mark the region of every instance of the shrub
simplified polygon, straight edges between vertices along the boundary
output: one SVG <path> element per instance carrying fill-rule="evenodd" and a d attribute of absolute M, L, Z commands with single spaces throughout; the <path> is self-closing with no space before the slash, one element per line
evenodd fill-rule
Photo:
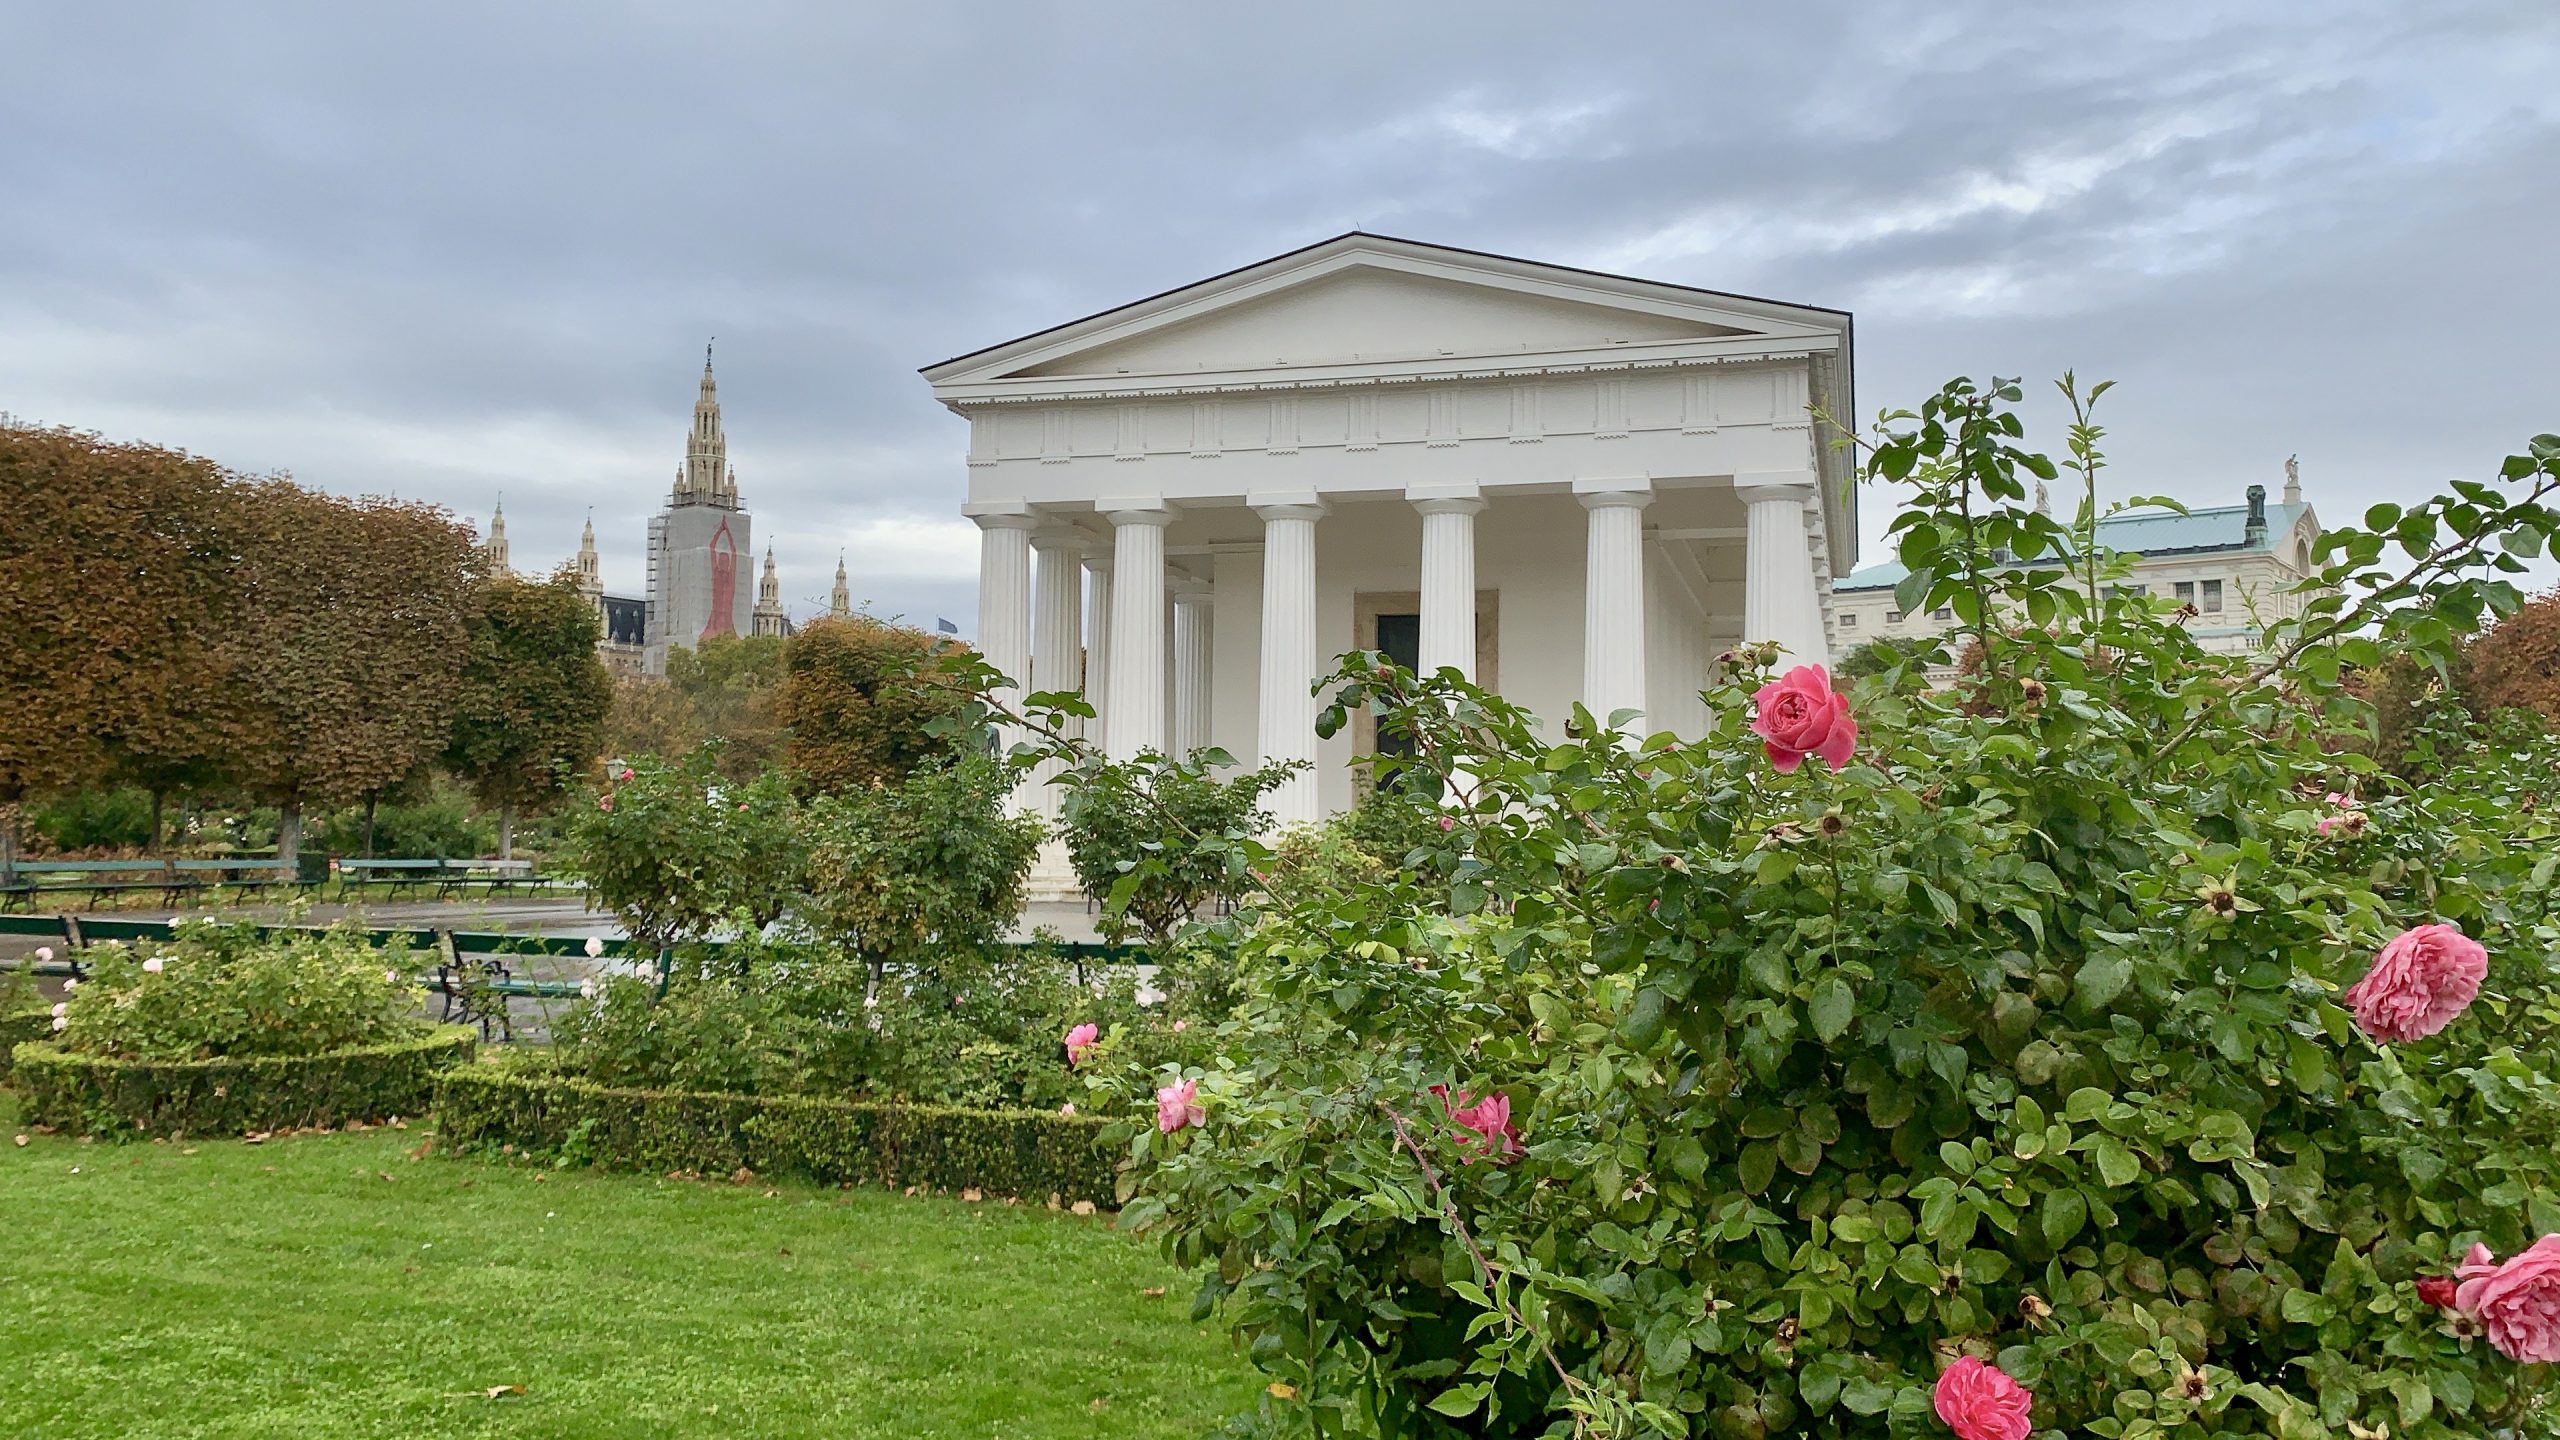
<path fill-rule="evenodd" d="M 1065 1062 L 1060 1038 L 1075 1024 L 1091 1022 L 1113 1031 L 1116 1043 L 1160 1061 L 1185 1052 L 1171 1044 L 1172 1012 L 1136 1004 L 1134 975 L 1124 968 L 1098 987 L 1080 982 L 1054 952 L 960 949 L 923 964 L 889 971 L 874 983 L 861 960 L 823 945 L 781 941 L 732 943 L 717 966 L 681 964 L 662 995 L 654 982 L 628 977 L 601 980 L 555 1022 L 554 1063 L 559 1073 L 609 1087 L 772 1096 L 795 1094 L 978 1107 L 1050 1109 L 1084 1095 L 1085 1086 Z"/>
<path fill-rule="evenodd" d="M 77 1053 L 56 1045 L 34 1042 L 17 1046 L 12 1083 L 24 1097 L 26 1118 L 76 1133 L 172 1135 L 242 1133 L 371 1122 L 427 1113 L 437 1073 L 469 1059 L 477 1040 L 469 1030 L 450 1028 L 396 1041 L 310 1054 L 260 1054 L 212 1059 L 146 1060 Z"/>
<path fill-rule="evenodd" d="M 43 1040 L 52 1034 L 52 1016 L 49 1009 L 39 1006 L 26 1008 L 0 1008 L 0 1083 L 6 1083 L 11 1073 L 13 1050 L 21 1043 Z"/>
<path fill-rule="evenodd" d="M 1293 773 L 1294 763 L 1271 763 L 1221 779 L 1215 772 L 1236 765 L 1225 751 L 1211 748 L 1178 760 L 1149 751 L 1126 763 L 1085 754 L 1063 777 L 1062 829 L 1069 857 L 1081 885 L 1102 900 L 1101 930 L 1116 943 L 1134 931 L 1161 949 L 1175 930 L 1216 899 L 1234 899 L 1254 886 L 1252 856 L 1245 843 L 1270 826 L 1260 798 Z"/>
<path fill-rule="evenodd" d="M 2560 728 L 2560 589 L 2541 594 L 2479 637 L 2469 648 L 2463 679 L 2464 698 L 2483 714 L 2506 708 L 2531 709 L 2548 725 Z"/>
<path fill-rule="evenodd" d="M 571 802 L 563 830 L 564 868 L 586 881 L 592 900 L 617 914 L 632 938 L 657 949 L 709 938 L 725 928 L 761 929 L 786 911 L 796 890 L 802 855 L 793 799 L 777 773 L 768 771 L 745 783 L 726 781 L 719 775 L 717 745 L 706 745 L 673 765 L 647 756 L 629 759 L 601 790 Z"/>
<path fill-rule="evenodd" d="M 153 812 L 150 795 L 137 787 L 78 789 L 27 807 L 24 825 L 54 853 L 76 853 L 90 851 L 142 851 L 149 844 Z"/>
<path fill-rule="evenodd" d="M 1767 648 L 1708 693 L 1709 733 L 1630 740 L 1578 711 L 1556 745 L 1519 709 L 1460 684 L 1345 661 L 1328 727 L 1355 705 L 1392 710 L 1456 797 L 1474 868 L 1452 881 L 1393 874 L 1241 917 L 1244 1000 L 1212 1066 L 1113 1077 L 1138 1088 L 1129 1225 L 1157 1225 L 1177 1262 L 1215 1267 L 1206 1293 L 1320 1434 L 1935 1434 L 1932 1385 L 1955 1356 L 1992 1363 L 2030 1391 L 2038 1431 L 2111 1437 L 2551 1435 L 2547 1380 L 2479 1339 L 2479 1324 L 2436 1286 L 2476 1243 L 2505 1258 L 2560 1228 L 2560 937 L 2552 909 L 2560 827 L 2515 799 L 2544 757 L 2477 748 L 2416 790 L 2334 743 L 2367 719 L 2337 677 L 2400 653 L 2441 663 L 2464 631 L 2520 602 L 2511 558 L 2560 529 L 2560 438 L 2542 437 L 2490 482 L 2325 537 L 2319 571 L 2262 657 L 2208 656 L 2171 621 L 2105 590 L 2123 563 L 2026 503 L 2023 475 L 2057 468 L 2019 447 L 2015 387 L 1954 384 L 1877 438 L 1873 472 L 1920 492 L 1896 520 L 1910 609 L 1953 608 L 1981 663 L 1946 696 L 1865 689 L 1847 754 L 1821 677 L 1801 671 L 1754 716 Z M 2451 925 L 2486 947 L 2486 986 L 2441 1034 L 2411 1042 L 2343 993 L 2404 930 Z M 2097 432 L 2082 413 L 2072 455 L 2094 495 Z M 2068 574 L 2006 557 L 2069 552 Z"/>
<path fill-rule="evenodd" d="M 971 1187 L 993 1195 L 1111 1203 L 1116 1154 L 1100 1142 L 1100 1122 L 1053 1113 L 862 1103 L 807 1097 L 770 1097 L 611 1088 L 573 1079 L 480 1066 L 445 1072 L 438 1090 L 439 1138 L 456 1147 L 494 1149 L 504 1145 L 548 1155 L 569 1154 L 608 1168 L 727 1176 L 742 1168 L 761 1174 L 794 1174 L 822 1183 L 862 1183 L 952 1191 Z"/>
<path fill-rule="evenodd" d="M 404 945 L 375 949 L 364 930 L 349 922 L 321 932 L 264 937 L 256 926 L 206 920 L 178 921 L 168 942 L 146 952 L 110 946 L 90 949 L 91 973 L 66 998 L 60 1047 L 76 1055 L 149 1061 L 310 1055 L 408 1038 L 421 1032 L 413 953 Z"/>
<path fill-rule="evenodd" d="M 985 757 L 971 756 L 919 768 L 895 783 L 879 783 L 812 800 L 801 815 L 808 849 L 804 919 L 824 940 L 868 959 L 876 976 L 883 967 L 924 965 L 941 956 L 981 950 L 998 942 L 1020 912 L 1022 887 L 1039 844 L 1039 822 L 1004 811 L 1010 778 L 1002 766 Z"/>
<path fill-rule="evenodd" d="M 785 762 L 802 794 L 842 793 L 898 781 L 920 766 L 939 763 L 949 751 L 945 725 L 966 702 L 967 694 L 943 681 L 921 662 L 952 644 L 927 633 L 862 615 L 816 619 L 787 641 L 777 710 L 789 733 Z"/>

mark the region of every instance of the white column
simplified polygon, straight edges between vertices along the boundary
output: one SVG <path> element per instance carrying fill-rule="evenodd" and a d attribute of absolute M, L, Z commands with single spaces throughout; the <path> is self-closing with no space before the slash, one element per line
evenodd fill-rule
<path fill-rule="evenodd" d="M 1115 528 L 1109 695 L 1112 704 L 1105 720 L 1106 751 L 1114 760 L 1128 760 L 1147 750 L 1164 751 L 1166 744 L 1166 654 L 1164 584 L 1164 531 L 1174 514 L 1158 499 L 1103 502 L 1100 506 Z"/>
<path fill-rule="evenodd" d="M 1107 743 L 1109 717 L 1110 639 L 1113 611 L 1112 562 L 1107 554 L 1088 558 L 1086 568 L 1091 584 L 1086 611 L 1085 697 L 1097 714 L 1085 727 L 1085 737 L 1099 747 Z"/>
<path fill-rule="evenodd" d="M 1452 667 L 1471 682 L 1476 674 L 1477 619 L 1474 538 L 1475 517 L 1486 506 L 1475 485 L 1411 487 L 1405 493 L 1422 517 L 1418 665 L 1424 677 Z"/>
<path fill-rule="evenodd" d="M 1212 596 L 1206 589 L 1185 589 L 1175 592 L 1173 618 L 1175 668 L 1173 726 L 1172 734 L 1175 753 L 1185 756 L 1210 744 Z"/>
<path fill-rule="evenodd" d="M 1034 593 L 1030 688 L 1036 692 L 1071 692 L 1080 690 L 1083 643 L 1082 611 L 1085 544 L 1072 531 L 1035 534 L 1032 543 L 1037 562 Z M 1032 774 L 1027 798 L 1032 809 L 1046 819 L 1056 820 L 1060 809 L 1060 794 L 1049 782 L 1059 769 L 1057 762 L 1044 762 Z"/>
<path fill-rule="evenodd" d="M 1030 535 L 1038 520 L 1028 509 L 989 506 L 970 517 L 981 527 L 981 571 L 979 582 L 978 649 L 983 659 L 1011 682 L 998 689 L 996 698 L 1007 704 L 1018 703 L 1030 673 Z M 1009 747 L 1020 736 L 1016 726 L 999 729 L 999 746 Z"/>
<path fill-rule="evenodd" d="M 1830 663 L 1809 545 L 1807 506 L 1816 496 L 1816 476 L 1811 472 L 1749 472 L 1736 476 L 1734 492 L 1747 508 L 1743 641 L 1776 641 L 1782 652 L 1778 668 Z"/>
<path fill-rule="evenodd" d="M 1587 511 L 1586 584 L 1583 701 L 1603 726 L 1615 711 L 1646 708 L 1645 588 L 1642 512 L 1652 499 L 1647 479 L 1582 480 L 1575 482 L 1576 495 Z"/>
<path fill-rule="evenodd" d="M 1253 506 L 1265 524 L 1258 747 L 1263 761 L 1303 760 L 1310 765 L 1270 794 L 1267 805 L 1278 825 L 1320 820 L 1321 794 L 1311 766 L 1316 754 L 1315 720 L 1318 708 L 1312 689 L 1318 665 L 1315 617 L 1315 525 L 1326 509 L 1312 493 L 1254 499 Z"/>

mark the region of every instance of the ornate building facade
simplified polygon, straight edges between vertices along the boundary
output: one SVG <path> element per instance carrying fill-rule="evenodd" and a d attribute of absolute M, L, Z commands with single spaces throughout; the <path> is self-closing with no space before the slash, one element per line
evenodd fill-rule
<path fill-rule="evenodd" d="M 716 635 L 786 636 L 794 629 L 782 602 L 779 579 L 770 545 L 760 579 L 751 566 L 751 517 L 742 504 L 736 468 L 728 461 L 724 426 L 708 349 L 682 460 L 664 509 L 649 520 L 646 598 L 605 593 L 595 530 L 590 515 L 573 566 L 580 588 L 598 612 L 601 628 L 599 653 L 616 672 L 664 674 L 670 649 L 690 648 Z M 493 569 L 507 569 L 508 547 L 501 504 L 492 515 L 484 548 Z M 839 605 L 846 585 L 841 561 L 836 579 Z"/>

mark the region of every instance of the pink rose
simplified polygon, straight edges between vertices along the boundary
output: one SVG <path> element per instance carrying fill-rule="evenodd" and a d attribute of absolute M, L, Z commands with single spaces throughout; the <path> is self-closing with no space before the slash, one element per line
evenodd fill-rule
<path fill-rule="evenodd" d="M 1445 834 L 1454 830 L 1454 817 L 1443 815 L 1437 819 L 1437 828 Z"/>
<path fill-rule="evenodd" d="M 1070 1101 L 1062 1104 L 1059 1113 L 1062 1117 L 1072 1117 L 1077 1113 L 1075 1104 Z"/>
<path fill-rule="evenodd" d="M 600 811 L 609 812 L 613 809 L 613 801 L 612 796 L 608 794 L 599 798 L 598 807 Z"/>
<path fill-rule="evenodd" d="M 55 957 L 55 953 L 51 946 L 39 946 L 34 953 L 34 958 L 41 963 L 50 963 Z"/>
<path fill-rule="evenodd" d="M 1471 1164 L 1480 1155 L 1499 1165 L 1518 1158 L 1524 1153 L 1511 1119 L 1509 1098 L 1494 1092 L 1477 1101 L 1469 1091 L 1461 1090 L 1452 1097 L 1447 1086 L 1434 1085 L 1429 1091 L 1441 1100 L 1449 1119 L 1463 1131 L 1455 1140 Z"/>
<path fill-rule="evenodd" d="M 2525 1364 L 2560 1363 L 2560 1234 L 2545 1235 L 2526 1250 L 2494 1267 L 2466 1262 L 2460 1269 L 2455 1308 L 2479 1320 L 2491 1344 L 2508 1359 Z"/>
<path fill-rule="evenodd" d="M 1174 1033 L 1184 1033 L 1187 1029 L 1187 1021 L 1177 1019 L 1172 1024 L 1171 1028 Z"/>
<path fill-rule="evenodd" d="M 1080 1064 L 1098 1043 L 1098 1027 L 1092 1023 L 1083 1023 L 1072 1028 L 1063 1036 L 1070 1066 Z"/>
<path fill-rule="evenodd" d="M 163 971 L 166 962 L 164 957 L 155 956 L 143 961 L 141 968 L 145 973 L 157 974 Z"/>
<path fill-rule="evenodd" d="M 1177 1084 L 1161 1087 L 1156 1091 L 1158 1128 L 1161 1132 L 1172 1133 L 1191 1126 L 1205 1124 L 1205 1109 L 1197 1101 L 1197 1079 L 1186 1079 Z"/>
<path fill-rule="evenodd" d="M 2451 925 L 2430 924 L 2412 928 L 2385 944 L 2366 976 L 2343 993 L 2358 1025 L 2376 1041 L 2408 1043 L 2437 1034 L 2463 1013 L 2476 998 L 2487 971 L 2486 949 Z"/>
<path fill-rule="evenodd" d="M 1819 755 L 1835 772 L 1848 763 L 1858 731 L 1846 698 L 1832 690 L 1826 669 L 1818 666 L 1797 666 L 1754 694 L 1755 715 L 1750 728 L 1762 737 L 1768 758 L 1779 773 L 1793 773 L 1806 755 Z"/>
<path fill-rule="evenodd" d="M 2453 1309 L 2456 1303 L 2458 1283 L 2454 1277 L 2445 1275 L 2429 1275 L 2418 1278 L 2415 1288 L 2420 1302 L 2437 1309 Z"/>
<path fill-rule="evenodd" d="M 1970 1356 L 1959 1357 L 1941 1374 L 1934 1391 L 1935 1412 L 1961 1440 L 2025 1440 L 2031 1433 L 2032 1394 L 1997 1368 Z"/>
<path fill-rule="evenodd" d="M 620 781 L 631 781 L 635 776 L 635 771 L 627 767 L 620 770 L 616 778 Z"/>

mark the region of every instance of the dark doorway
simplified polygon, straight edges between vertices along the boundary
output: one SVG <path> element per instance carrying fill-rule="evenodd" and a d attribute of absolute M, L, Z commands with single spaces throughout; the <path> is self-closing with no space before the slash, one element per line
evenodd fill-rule
<path fill-rule="evenodd" d="M 1376 616 L 1376 647 L 1389 661 L 1408 670 L 1419 670 L 1419 613 L 1382 613 Z M 1382 721 L 1377 732 L 1377 752 L 1383 756 L 1402 757 L 1412 755 L 1414 748 L 1412 738 L 1401 726 Z M 1391 770 L 1381 783 L 1388 788 L 1398 788 L 1404 776 L 1400 770 Z"/>

